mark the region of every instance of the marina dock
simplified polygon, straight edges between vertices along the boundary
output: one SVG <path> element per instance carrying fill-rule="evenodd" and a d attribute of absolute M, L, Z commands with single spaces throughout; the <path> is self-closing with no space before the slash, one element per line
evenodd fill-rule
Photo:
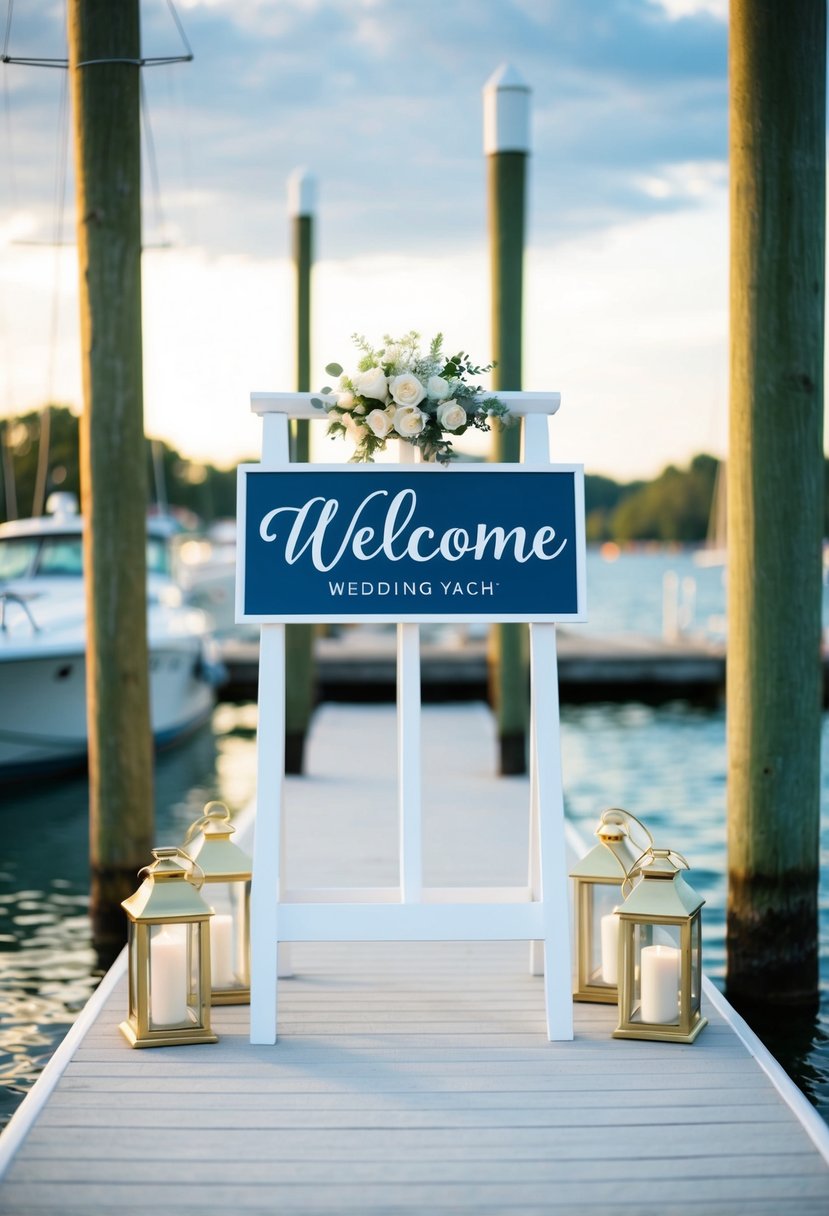
<path fill-rule="evenodd" d="M 596 636 L 581 629 L 558 629 L 559 688 L 562 700 L 571 702 L 637 699 L 656 704 L 678 698 L 706 704 L 718 704 L 725 693 L 725 650 L 722 645 L 688 637 L 670 641 L 643 635 Z M 320 701 L 394 701 L 396 682 L 395 633 L 355 629 L 335 637 L 318 637 L 315 642 L 316 676 Z M 421 674 L 424 701 L 487 700 L 489 673 L 486 639 L 476 637 L 433 641 L 424 638 L 421 645 Z M 222 658 L 228 674 L 222 693 L 227 699 L 255 698 L 258 673 L 258 638 L 241 636 L 223 642 Z"/>
<path fill-rule="evenodd" d="M 577 1216 L 725 1216 L 738 1213 L 822 1216 L 829 1206 L 829 1129 L 709 982 L 702 996 L 709 1025 L 693 1046 L 612 1039 L 615 1006 L 577 1004 L 574 1042 L 546 1041 L 542 980 L 529 974 L 527 944 L 497 943 L 294 945 L 290 951 L 294 976 L 280 983 L 279 1040 L 274 1047 L 249 1044 L 247 1006 L 214 1009 L 218 1044 L 132 1051 L 117 1030 L 127 1005 L 124 957 L 108 976 L 0 1140 L 0 1212 L 20 1216 L 55 1212 L 134 1216 L 152 1210 L 222 1216 L 228 1213 L 558 1213 Z M 395 715 L 389 706 L 325 704 L 315 717 L 308 753 L 308 775 L 286 782 L 289 885 L 396 884 Z M 483 704 L 429 705 L 423 711 L 424 870 L 427 882 L 437 885 L 526 882 L 528 781 L 494 778 L 495 739 L 490 714 Z"/>

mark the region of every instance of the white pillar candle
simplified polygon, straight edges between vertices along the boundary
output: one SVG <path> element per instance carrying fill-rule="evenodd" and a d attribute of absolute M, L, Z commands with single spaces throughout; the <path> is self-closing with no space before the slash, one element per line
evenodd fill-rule
<path fill-rule="evenodd" d="M 609 985 L 618 985 L 619 917 L 615 912 L 602 916 L 601 921 L 601 975 L 603 982 Z"/>
<path fill-rule="evenodd" d="M 664 945 L 652 945 L 641 950 L 641 996 L 640 1009 L 642 1021 L 652 1023 L 676 1023 L 679 1013 L 680 949 Z"/>
<path fill-rule="evenodd" d="M 186 1021 L 187 1013 L 186 945 L 183 937 L 172 932 L 165 926 L 152 939 L 150 949 L 150 1009 L 152 1024 L 157 1025 L 173 1025 Z"/>
<path fill-rule="evenodd" d="M 235 981 L 233 962 L 233 917 L 227 914 L 214 914 L 210 921 L 211 977 L 211 985 L 214 989 L 232 987 Z"/>

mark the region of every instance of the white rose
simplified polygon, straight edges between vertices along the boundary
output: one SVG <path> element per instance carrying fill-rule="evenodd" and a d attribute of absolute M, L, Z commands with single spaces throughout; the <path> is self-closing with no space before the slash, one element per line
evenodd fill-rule
<path fill-rule="evenodd" d="M 394 429 L 401 437 L 413 437 L 419 435 L 424 429 L 426 422 L 426 416 L 414 405 L 402 405 L 396 411 L 393 423 Z"/>
<path fill-rule="evenodd" d="M 450 399 L 439 406 L 437 413 L 437 420 L 443 430 L 454 431 L 465 425 L 468 420 L 467 414 L 462 404 L 454 399 Z"/>
<path fill-rule="evenodd" d="M 427 383 L 427 394 L 432 400 L 442 401 L 448 398 L 451 390 L 449 382 L 442 377 L 435 375 L 430 377 Z"/>
<path fill-rule="evenodd" d="M 354 394 L 351 391 L 345 390 L 337 393 L 336 395 L 337 405 L 344 410 L 349 410 L 353 409 L 355 402 Z"/>
<path fill-rule="evenodd" d="M 385 403 L 388 399 L 388 381 L 380 366 L 374 366 L 362 372 L 357 373 L 352 379 L 356 392 L 362 396 Z"/>
<path fill-rule="evenodd" d="M 347 431 L 351 437 L 355 442 L 359 442 L 365 432 L 364 420 L 356 418 L 352 412 L 343 416 L 341 420 Z"/>
<path fill-rule="evenodd" d="M 389 386 L 392 398 L 398 406 L 415 407 L 423 400 L 426 394 L 423 386 L 419 379 L 410 373 L 406 373 L 392 378 Z"/>
<path fill-rule="evenodd" d="M 374 435 L 377 439 L 385 439 L 392 428 L 392 422 L 386 410 L 374 409 L 365 417 L 365 425 Z"/>

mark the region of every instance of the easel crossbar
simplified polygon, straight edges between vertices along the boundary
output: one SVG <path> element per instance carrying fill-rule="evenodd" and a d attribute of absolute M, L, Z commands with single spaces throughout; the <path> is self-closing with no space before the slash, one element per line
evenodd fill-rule
<path fill-rule="evenodd" d="M 306 887 L 288 888 L 281 897 L 281 904 L 303 903 L 332 904 L 376 904 L 425 903 L 448 904 L 485 903 L 518 904 L 530 902 L 534 899 L 530 886 L 508 886 L 488 887 L 468 886 L 424 887 L 419 900 L 403 899 L 401 886 L 377 887 Z"/>
<path fill-rule="evenodd" d="M 483 941 L 534 940 L 544 936 L 545 929 L 542 903 L 534 902 L 518 904 L 375 904 L 334 903 L 279 904 L 278 939 L 285 941 L 326 942 L 365 941 Z"/>

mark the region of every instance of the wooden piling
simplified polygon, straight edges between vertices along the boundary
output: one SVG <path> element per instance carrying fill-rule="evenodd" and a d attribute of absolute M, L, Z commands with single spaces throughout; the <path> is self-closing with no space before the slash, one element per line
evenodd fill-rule
<path fill-rule="evenodd" d="M 313 259 L 313 233 L 316 185 L 313 175 L 300 168 L 289 178 L 289 211 L 292 228 L 292 249 L 295 289 L 295 331 L 296 389 L 303 392 L 310 392 L 311 274 Z M 315 700 L 313 647 L 314 627 L 309 624 L 294 624 L 286 627 L 286 715 L 285 764 L 287 774 L 301 774 L 304 769 L 305 744 Z M 291 424 L 291 460 L 308 463 L 310 457 L 310 423 L 306 420 L 293 420 Z"/>
<path fill-rule="evenodd" d="M 523 266 L 527 159 L 529 150 L 529 89 L 514 68 L 504 64 L 490 79 L 484 89 L 484 140 L 487 162 L 491 281 L 491 323 L 494 390 L 517 390 L 521 388 L 523 308 Z M 509 623 L 493 625 L 491 635 L 490 695 L 497 715 L 500 771 L 502 775 L 523 774 L 527 769 L 527 743 L 529 715 L 528 633 L 525 625 Z M 495 423 L 494 454 L 497 462 L 518 462 L 521 456 L 521 426 L 506 427 Z"/>
<path fill-rule="evenodd" d="M 730 0 L 731 165 L 731 403 L 728 469 L 729 584 L 727 704 L 728 710 L 728 993 L 740 1003 L 812 1001 L 816 998 L 821 698 L 821 551 L 823 504 L 823 408 L 826 16 L 824 0 Z"/>
<path fill-rule="evenodd" d="M 139 76 L 140 32 L 138 0 L 68 0 L 69 67 L 73 102 L 78 254 L 84 408 L 80 424 L 81 489 L 85 521 L 84 554 L 88 620 L 87 675 L 90 794 L 91 911 L 94 941 L 104 957 L 119 947 L 126 937 L 126 922 L 119 902 L 135 889 L 137 870 L 147 861 L 153 841 L 152 745 L 149 708 L 146 613 L 146 478 L 142 396 Z"/>

